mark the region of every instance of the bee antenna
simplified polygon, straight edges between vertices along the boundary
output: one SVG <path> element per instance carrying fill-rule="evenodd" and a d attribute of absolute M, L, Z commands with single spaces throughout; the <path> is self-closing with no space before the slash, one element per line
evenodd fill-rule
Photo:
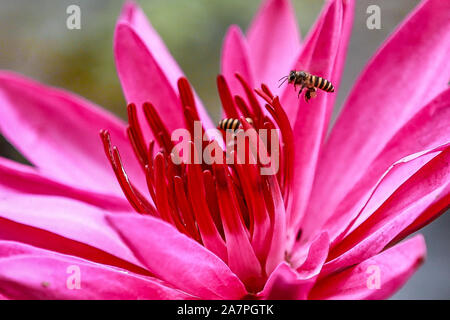
<path fill-rule="evenodd" d="M 279 81 L 283 81 L 279 84 L 278 88 L 279 88 L 288 80 L 288 76 L 286 76 L 282 77 Z"/>

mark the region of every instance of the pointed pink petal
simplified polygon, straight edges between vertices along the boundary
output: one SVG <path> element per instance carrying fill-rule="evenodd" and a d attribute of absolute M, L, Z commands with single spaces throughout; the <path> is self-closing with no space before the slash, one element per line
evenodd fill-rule
<path fill-rule="evenodd" d="M 260 281 L 262 274 L 261 265 L 252 246 L 246 229 L 241 218 L 237 197 L 233 188 L 233 181 L 225 165 L 214 165 L 214 173 L 216 184 L 216 189 L 221 218 L 223 225 L 224 233 L 226 241 L 227 253 L 227 263 L 232 271 L 243 281 L 247 289 L 254 289 L 261 286 Z"/>
<path fill-rule="evenodd" d="M 245 92 L 237 78 L 235 77 L 235 73 L 239 73 L 252 89 L 255 85 L 253 79 L 253 75 L 250 62 L 249 50 L 247 42 L 238 26 L 234 25 L 229 28 L 224 41 L 221 60 L 221 71 L 226 80 L 229 87 L 233 95 L 239 95 L 242 97 L 246 96 Z"/>
<path fill-rule="evenodd" d="M 350 41 L 353 25 L 355 9 L 355 0 L 346 0 L 342 2 L 343 8 L 343 18 L 341 30 L 341 39 L 339 45 L 338 53 L 336 57 L 335 63 L 332 76 L 333 82 L 332 82 L 336 92 L 339 92 L 340 82 L 343 74 L 347 53 L 348 48 Z M 333 106 L 327 109 L 326 119 L 325 122 L 328 128 L 333 110 Z M 337 93 L 331 97 L 332 102 L 329 102 L 334 105 L 334 103 L 337 97 Z M 324 132 L 324 139 L 327 133 L 328 132 Z"/>
<path fill-rule="evenodd" d="M 271 88 L 277 88 L 277 80 L 288 73 L 291 66 L 300 48 L 300 38 L 294 13 L 292 6 L 289 0 L 266 0 L 253 21 L 247 33 L 250 50 L 250 55 L 255 76 L 255 83 L 265 83 Z"/>
<path fill-rule="evenodd" d="M 263 290 L 258 295 L 259 299 L 270 300 L 295 300 L 306 299 L 310 287 L 311 280 L 301 278 L 294 269 L 291 268 L 284 260 L 275 269 L 269 277 Z"/>
<path fill-rule="evenodd" d="M 184 128 L 184 121 L 181 104 L 174 87 L 170 83 L 162 68 L 136 32 L 129 24 L 123 22 L 119 22 L 116 28 L 114 40 L 114 51 L 118 73 L 127 102 L 136 104 L 138 107 L 138 116 L 142 123 L 145 124 L 145 117 L 141 106 L 145 102 L 151 102 L 156 108 L 160 116 L 170 131 L 180 128 Z M 143 130 L 146 134 L 147 139 L 152 137 L 148 125 L 142 125 Z"/>
<path fill-rule="evenodd" d="M 184 76 L 182 71 L 172 56 L 161 38 L 153 27 L 140 7 L 132 1 L 127 1 L 124 5 L 118 21 L 129 24 L 142 40 L 148 49 L 153 53 L 154 57 L 163 70 L 173 88 L 176 89 L 176 83 L 180 77 Z"/>
<path fill-rule="evenodd" d="M 314 194 L 311 202 L 322 205 L 307 213 L 321 221 L 323 214 L 330 215 L 345 195 L 364 174 L 372 162 L 401 127 L 422 107 L 446 87 L 450 76 L 450 65 L 447 61 L 450 44 L 450 35 L 447 31 L 450 26 L 450 3 L 446 1 L 424 1 L 387 41 L 370 62 L 352 90 L 324 148 L 317 172 Z"/>
<path fill-rule="evenodd" d="M 327 110 L 333 107 L 334 98 L 331 97 L 336 93 L 319 92 L 316 98 L 307 103 L 304 101 L 303 97 L 297 98 L 297 94 L 290 86 L 282 98 L 294 100 L 290 103 L 282 102 L 283 106 L 298 105 L 298 114 L 293 126 L 294 135 L 296 139 L 295 156 L 295 170 L 293 182 L 293 203 L 290 209 L 291 219 L 290 224 L 294 228 L 300 221 L 309 197 L 324 133 L 327 127 L 326 120 Z M 332 75 L 341 40 L 341 29 L 343 16 L 342 1 L 333 1 L 328 4 L 323 14 L 323 22 L 318 26 L 316 40 L 307 42 L 297 63 L 297 70 L 307 70 L 313 74 L 326 78 L 333 82 Z M 308 59 L 303 59 L 306 55 L 310 55 Z"/>
<path fill-rule="evenodd" d="M 184 127 L 182 110 L 177 101 L 178 96 L 177 85 L 178 79 L 184 76 L 182 71 L 159 36 L 150 23 L 140 7 L 133 2 L 129 1 L 124 6 L 116 28 L 114 48 L 118 72 L 127 101 L 136 103 L 138 110 L 143 102 L 149 102 L 155 105 L 161 117 L 171 130 Z M 195 95 L 196 103 L 199 115 L 206 129 L 214 127 L 199 98 Z M 141 113 L 140 118 L 144 119 Z"/>
<path fill-rule="evenodd" d="M 233 274 L 226 264 L 216 256 L 195 241 L 178 232 L 175 228 L 159 220 L 151 217 L 115 215 L 109 217 L 109 221 L 115 226 L 124 240 L 149 270 L 156 276 L 184 291 L 204 299 L 237 299 L 243 297 L 246 293 L 244 286 L 235 274 Z"/>
<path fill-rule="evenodd" d="M 122 192 L 111 169 L 103 150 L 99 135 L 100 129 L 108 129 L 116 145 L 120 148 L 122 157 L 127 164 L 127 172 L 141 188 L 144 182 L 139 165 L 126 136 L 123 122 L 89 102 L 59 89 L 47 87 L 18 75 L 7 72 L 0 72 L 0 132 L 32 163 L 38 167 L 39 171 L 52 179 L 78 188 L 101 193 L 118 195 L 122 197 Z"/>
<path fill-rule="evenodd" d="M 356 191 L 350 194 L 341 204 L 337 210 L 321 229 L 329 232 L 333 244 L 337 243 L 342 239 L 344 235 L 358 226 L 363 222 L 375 211 L 405 182 L 409 179 L 421 169 L 430 161 L 440 154 L 449 145 L 446 145 L 410 155 L 399 160 L 389 167 L 379 180 L 362 195 Z"/>
<path fill-rule="evenodd" d="M 447 147 L 422 167 L 399 187 L 392 194 L 381 206 L 373 211 L 369 202 L 365 209 L 369 212 L 374 212 L 369 215 L 363 211 L 360 215 L 367 218 L 358 225 L 358 220 L 349 230 L 343 240 L 333 247 L 328 258 L 330 261 L 324 267 L 325 272 L 331 272 L 359 262 L 379 252 L 399 234 L 416 220 L 423 213 L 432 208 L 438 213 L 447 208 L 450 201 L 449 187 L 450 183 L 450 147 Z"/>
<path fill-rule="evenodd" d="M 301 265 L 296 269 L 294 269 L 285 262 L 280 263 L 270 275 L 263 290 L 257 295 L 263 299 L 306 299 L 309 292 L 315 282 L 328 255 L 329 242 L 329 238 L 327 234 L 323 233 L 313 241 Z"/>
<path fill-rule="evenodd" d="M 360 263 L 342 272 L 332 275 L 320 280 L 309 295 L 309 299 L 359 300 L 362 299 L 384 299 L 388 298 L 400 288 L 408 280 L 421 264 L 425 258 L 426 252 L 425 242 L 422 235 L 418 235 Z M 376 282 L 372 280 L 379 273 L 380 277 L 379 289 L 375 286 Z"/>
<path fill-rule="evenodd" d="M 283 261 L 286 250 L 286 222 L 287 218 L 284 203 L 279 185 L 275 175 L 269 175 L 267 178 L 267 182 L 271 191 L 274 208 L 274 217 L 272 223 L 273 228 L 272 237 L 270 244 L 270 248 L 268 248 L 267 258 L 265 270 L 266 274 L 270 274 L 276 267 L 279 261 Z"/>
<path fill-rule="evenodd" d="M 353 0 L 344 1 L 340 0 L 327 1 L 318 18 L 309 33 L 300 52 L 289 68 L 296 70 L 305 70 L 313 74 L 325 77 L 331 81 L 337 92 L 342 74 L 353 23 L 354 9 L 355 4 Z M 290 85 L 285 84 L 280 91 L 281 101 L 286 113 L 291 120 L 291 124 L 294 125 L 297 117 L 303 111 L 299 110 L 300 102 L 296 90 Z M 328 126 L 329 120 L 337 94 L 328 94 L 329 100 L 326 115 L 325 125 Z M 342 10 L 342 17 L 336 20 L 336 14 L 341 14 Z M 338 48 L 335 48 L 333 43 L 337 41 Z M 331 67 L 331 71 L 326 71 Z M 333 28 L 329 27 L 332 24 Z"/>
<path fill-rule="evenodd" d="M 433 221 L 443 214 L 447 212 L 450 207 L 450 201 L 449 197 L 450 193 L 450 183 L 441 191 L 441 195 L 446 195 L 446 197 L 440 196 L 441 201 L 437 201 L 427 208 L 406 228 L 391 241 L 391 243 L 395 243 L 420 229 Z"/>
<path fill-rule="evenodd" d="M 398 160 L 406 157 L 413 159 L 408 155 L 429 149 L 431 150 L 450 141 L 450 89 L 448 89 L 423 108 L 409 121 L 402 127 L 373 162 L 363 177 L 343 199 L 328 219 L 325 228 L 328 230 L 332 229 L 336 230 L 346 226 L 351 220 L 351 219 L 367 200 L 367 198 L 381 177 L 385 176 L 384 172 L 389 169 L 393 163 L 399 162 L 402 167 L 404 162 Z M 307 220 L 303 226 L 305 236 L 314 231 L 320 230 L 321 218 L 325 218 L 325 215 L 318 216 L 309 215 L 310 211 L 308 211 Z M 399 177 L 395 178 L 394 183 L 389 190 L 391 191 L 401 184 L 411 175 L 421 167 L 419 163 L 406 172 L 403 178 Z M 312 202 L 309 209 L 315 210 L 319 212 L 323 205 L 322 203 Z M 334 238 L 334 232 L 329 230 L 331 238 Z M 381 202 L 374 204 L 379 206 Z M 421 162 L 426 163 L 426 159 Z M 387 196 L 391 195 L 387 192 Z"/>
<path fill-rule="evenodd" d="M 294 247 L 290 255 L 290 260 L 293 267 L 297 269 L 298 272 L 303 273 L 312 273 L 311 269 L 312 270 L 323 265 L 328 255 L 330 243 L 330 239 L 327 232 L 324 232 L 316 236 L 307 247 L 303 246 L 298 247 Z"/>
<path fill-rule="evenodd" d="M 29 166 L 20 164 L 5 158 L 0 157 L 0 195 L 13 194 L 17 193 L 32 194 L 59 196 L 81 201 L 98 207 L 104 209 L 112 211 L 126 211 L 135 212 L 125 198 L 111 195 L 106 195 L 69 186 L 50 179 L 41 173 L 36 168 Z"/>
<path fill-rule="evenodd" d="M 141 264 L 105 219 L 106 213 L 98 208 L 87 205 L 81 202 L 59 197 L 24 194 L 2 195 L 2 201 L 0 201 L 0 239 L 18 241 L 51 250 L 82 257 L 86 259 L 123 267 L 133 270 L 140 269 Z"/>
<path fill-rule="evenodd" d="M 19 243 L 7 241 L 0 241 L 0 286 L 5 294 L 14 299 L 83 299 L 87 300 L 98 299 L 116 299 L 120 300 L 137 299 L 192 299 L 193 297 L 178 290 L 169 287 L 160 280 L 131 273 L 125 270 L 95 263 L 69 256 L 58 254 Z M 79 275 L 80 289 L 73 288 L 75 275 Z"/>

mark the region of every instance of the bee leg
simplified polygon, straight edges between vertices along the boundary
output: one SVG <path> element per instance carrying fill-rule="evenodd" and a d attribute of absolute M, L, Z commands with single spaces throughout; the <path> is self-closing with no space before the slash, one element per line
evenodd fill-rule
<path fill-rule="evenodd" d="M 298 93 L 298 97 L 299 97 L 305 87 L 306 86 L 302 85 Z"/>
<path fill-rule="evenodd" d="M 305 96 L 305 101 L 308 103 L 310 99 L 316 97 L 317 94 L 316 93 L 317 89 L 315 88 L 310 88 L 306 91 Z"/>
<path fill-rule="evenodd" d="M 304 97 L 306 103 L 308 103 L 311 97 L 310 96 L 310 92 L 311 91 L 307 90 Z"/>

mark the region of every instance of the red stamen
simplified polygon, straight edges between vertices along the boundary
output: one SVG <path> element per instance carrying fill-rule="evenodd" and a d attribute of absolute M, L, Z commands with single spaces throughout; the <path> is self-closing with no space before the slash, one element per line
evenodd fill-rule
<path fill-rule="evenodd" d="M 268 87 L 268 86 L 263 83 L 262 82 L 261 87 L 262 91 L 271 99 L 275 98 L 274 97 L 273 93 L 272 93 Z"/>
<path fill-rule="evenodd" d="M 138 120 L 136 107 L 135 104 L 129 104 L 127 108 L 128 114 L 129 127 L 127 129 L 127 133 L 132 146 L 136 156 L 138 160 L 143 168 L 148 164 L 148 151 L 146 150 L 146 146 L 145 142 L 140 125 Z"/>
<path fill-rule="evenodd" d="M 217 78 L 217 85 L 220 98 L 225 113 L 227 117 L 232 118 L 239 118 L 239 115 L 229 88 L 224 77 L 220 74 Z"/>
<path fill-rule="evenodd" d="M 173 143 L 167 128 L 162 121 L 154 107 L 151 103 L 144 103 L 143 106 L 144 114 L 150 127 L 151 127 L 153 133 L 160 147 L 164 149 L 169 155 L 173 147 Z"/>
<path fill-rule="evenodd" d="M 186 228 L 190 235 L 198 242 L 202 243 L 200 234 L 195 224 L 195 219 L 193 209 L 190 204 L 186 196 L 184 188 L 184 184 L 182 178 L 177 175 L 174 179 L 174 183 L 176 199 L 182 214 L 183 220 L 186 225 Z"/>
<path fill-rule="evenodd" d="M 222 221 L 221 220 L 218 202 L 217 195 L 215 191 L 215 183 L 213 173 L 209 170 L 203 170 L 203 178 L 205 187 L 206 197 L 209 201 L 207 203 L 213 218 L 215 224 L 218 229 L 219 233 L 221 234 L 222 238 L 225 238 Z"/>
<path fill-rule="evenodd" d="M 262 187 L 262 182 L 258 173 L 258 168 L 256 165 L 246 164 L 237 164 L 236 166 L 242 186 L 245 202 L 249 208 L 251 224 L 250 231 L 252 238 L 252 245 L 258 258 L 262 264 L 264 264 L 267 252 L 266 251 L 268 244 L 268 235 L 270 231 L 270 220 L 264 202 L 260 200 L 264 198 Z"/>
<path fill-rule="evenodd" d="M 162 219 L 168 222 L 173 224 L 173 220 L 168 203 L 169 201 L 167 193 L 165 177 L 164 173 L 165 171 L 164 163 L 165 161 L 164 156 L 160 153 L 158 153 L 155 158 L 155 175 L 154 179 L 155 183 L 156 205 L 160 213 Z"/>
<path fill-rule="evenodd" d="M 286 204 L 289 198 L 289 187 L 291 184 L 294 173 L 294 158 L 295 154 L 294 152 L 295 148 L 294 143 L 294 135 L 288 118 L 281 105 L 278 97 L 274 97 L 269 103 L 266 107 L 269 112 L 272 116 L 280 129 L 283 143 L 284 144 L 283 151 L 283 155 L 284 179 L 282 185 L 283 193 Z"/>
<path fill-rule="evenodd" d="M 155 139 L 147 144 L 140 125 L 136 105 L 128 105 L 129 126 L 127 132 L 130 143 L 145 174 L 148 190 L 153 203 L 149 202 L 130 182 L 121 162 L 117 148 L 112 146 L 108 131 L 100 133 L 108 160 L 127 199 L 137 212 L 152 214 L 175 226 L 179 231 L 194 239 L 221 258 L 241 278 L 248 290 L 255 292 L 259 291 L 267 275 L 283 259 L 284 249 L 286 212 L 293 175 L 294 149 L 293 131 L 277 97 L 263 84 L 260 89 L 255 90 L 268 104 L 264 113 L 254 92 L 240 75 L 235 74 L 245 92 L 246 98 L 238 95 L 233 97 L 223 76 L 217 76 L 218 90 L 226 115 L 240 120 L 242 126 L 235 133 L 229 147 L 235 148 L 241 134 L 247 130 L 244 153 L 229 152 L 234 164 L 226 164 L 226 152 L 219 147 L 222 164 L 196 164 L 207 147 L 218 142 L 208 139 L 199 143 L 189 142 L 188 163 L 175 164 L 172 160 L 177 158 L 172 153 L 174 144 L 171 140 L 169 131 L 151 103 L 143 103 L 144 115 Z M 193 91 L 189 83 L 184 77 L 177 82 L 186 128 L 194 135 L 194 121 L 200 120 Z M 267 176 L 260 173 L 263 168 L 267 175 L 275 158 L 274 150 L 265 147 L 273 142 L 279 142 L 279 171 Z M 281 131 L 281 139 L 269 133 L 277 128 Z M 255 129 L 267 129 L 267 137 L 259 134 Z M 154 156 L 155 140 L 162 150 Z M 246 118 L 252 118 L 253 124 L 249 124 Z M 202 125 L 202 136 L 206 133 Z"/>
<path fill-rule="evenodd" d="M 255 119 L 254 120 L 260 121 L 264 118 L 264 114 L 253 91 L 249 86 L 247 83 L 239 73 L 235 73 L 235 75 L 239 81 L 243 88 L 247 96 L 247 98 L 249 102 L 252 109 L 252 115 L 253 113 Z M 263 124 L 261 123 L 257 123 L 256 126 L 258 128 Z"/>
<path fill-rule="evenodd" d="M 272 100 L 273 99 L 262 90 L 260 89 L 254 89 L 254 91 L 268 103 L 270 104 Z"/>
<path fill-rule="evenodd" d="M 149 165 L 148 164 L 145 168 L 145 172 L 147 185 L 150 195 L 154 203 L 156 203 L 155 185 L 154 178 L 154 171 L 153 171 L 151 166 Z"/>
<path fill-rule="evenodd" d="M 208 207 L 206 198 L 204 185 L 202 179 L 200 165 L 192 164 L 187 165 L 188 184 L 189 196 L 195 209 L 194 212 L 195 216 L 202 240 L 206 248 L 210 250 L 220 257 L 223 261 L 227 262 L 227 251 L 225 243 L 217 229 L 216 225 L 215 225 Z"/>
<path fill-rule="evenodd" d="M 253 118 L 251 119 L 256 118 L 254 114 L 250 111 L 246 104 L 244 100 L 241 96 L 237 95 L 235 97 L 235 101 L 236 105 L 240 111 L 243 116 L 246 117 Z"/>
<path fill-rule="evenodd" d="M 127 199 L 133 207 L 138 213 L 146 213 L 154 215 L 157 215 L 157 211 L 132 185 L 129 181 L 127 174 L 126 174 L 121 161 L 119 153 L 116 147 L 112 147 L 109 132 L 106 130 L 101 130 L 100 135 L 103 142 L 105 153 L 115 173 L 117 179 Z"/>
<path fill-rule="evenodd" d="M 180 98 L 183 108 L 190 107 L 194 116 L 194 120 L 200 120 L 197 110 L 194 95 L 191 87 L 187 79 L 183 77 L 179 79 L 177 83 L 180 95 Z"/>
<path fill-rule="evenodd" d="M 236 214 L 239 212 L 239 208 L 234 190 L 233 190 L 231 177 L 228 173 L 225 165 L 215 164 L 213 166 L 216 179 L 216 187 L 220 210 L 221 215 L 224 226 L 225 236 L 227 240 L 228 256 L 230 268 L 242 279 L 248 290 L 253 291 L 260 289 L 261 283 L 261 266 L 250 243 L 247 231 L 240 218 L 242 215 Z"/>

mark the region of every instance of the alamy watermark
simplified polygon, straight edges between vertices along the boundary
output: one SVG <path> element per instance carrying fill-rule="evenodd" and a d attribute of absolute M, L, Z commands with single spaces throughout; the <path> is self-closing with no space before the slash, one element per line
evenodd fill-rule
<path fill-rule="evenodd" d="M 81 270 L 79 266 L 75 265 L 71 265 L 67 267 L 66 271 L 69 275 L 67 278 L 66 282 L 66 286 L 69 290 L 80 289 L 81 289 Z"/>
<path fill-rule="evenodd" d="M 67 29 L 72 30 L 77 30 L 81 29 L 81 8 L 77 5 L 69 5 L 66 10 L 66 12 L 68 16 L 66 20 L 66 25 Z"/>
<path fill-rule="evenodd" d="M 376 290 L 381 288 L 381 270 L 379 266 L 375 265 L 369 265 L 366 270 L 366 274 L 369 274 L 368 279 L 367 277 L 366 285 L 368 289 Z"/>
<path fill-rule="evenodd" d="M 369 14 L 366 21 L 366 25 L 369 30 L 372 30 L 377 29 L 377 30 L 381 29 L 381 8 L 377 5 L 369 5 L 366 10 L 366 13 Z"/>

